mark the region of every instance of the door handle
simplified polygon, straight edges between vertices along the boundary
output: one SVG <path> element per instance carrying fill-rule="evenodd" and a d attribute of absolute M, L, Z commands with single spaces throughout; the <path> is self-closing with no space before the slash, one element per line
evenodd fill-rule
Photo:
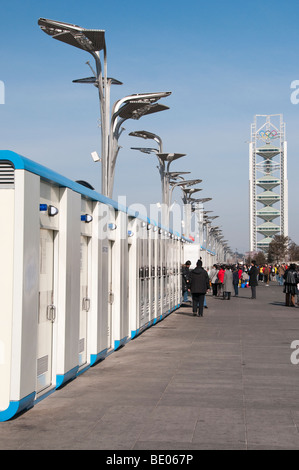
<path fill-rule="evenodd" d="M 108 297 L 108 303 L 112 305 L 114 301 L 114 293 L 110 291 L 109 290 Z"/>
<path fill-rule="evenodd" d="M 48 305 L 47 308 L 47 320 L 51 321 L 53 323 L 55 322 L 56 316 L 56 307 L 53 305 Z"/>
<path fill-rule="evenodd" d="M 83 302 L 82 309 L 86 311 L 87 313 L 90 309 L 90 298 L 85 297 L 84 299 L 83 297 Z"/>

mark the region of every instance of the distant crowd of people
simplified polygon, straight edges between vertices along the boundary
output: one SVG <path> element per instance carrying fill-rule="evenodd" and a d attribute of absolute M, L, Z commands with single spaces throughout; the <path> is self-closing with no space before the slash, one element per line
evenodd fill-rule
<path fill-rule="evenodd" d="M 191 261 L 186 261 L 182 268 L 182 282 L 183 298 L 184 302 L 188 302 L 188 293 L 191 293 L 192 299 L 192 307 L 193 315 L 203 316 L 203 308 L 207 307 L 205 294 L 211 289 L 213 297 L 221 297 L 225 300 L 230 300 L 232 295 L 238 297 L 240 287 L 251 287 L 251 299 L 256 299 L 256 288 L 259 282 L 261 282 L 268 286 L 270 281 L 277 281 L 278 285 L 284 286 L 283 292 L 286 294 L 285 301 L 287 306 L 299 307 L 299 268 L 295 264 L 267 265 L 257 266 L 255 261 L 252 261 L 250 265 L 218 265 L 214 264 L 212 268 L 207 271 L 203 268 L 201 259 L 197 261 L 195 269 L 190 271 Z"/>

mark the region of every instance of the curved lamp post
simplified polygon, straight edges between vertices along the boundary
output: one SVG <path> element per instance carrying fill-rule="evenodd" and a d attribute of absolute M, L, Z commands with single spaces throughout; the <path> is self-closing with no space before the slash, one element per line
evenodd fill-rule
<path fill-rule="evenodd" d="M 109 139 L 108 170 L 107 178 L 108 184 L 108 193 L 109 197 L 112 197 L 113 186 L 115 171 L 115 165 L 119 150 L 118 140 L 121 133 L 121 126 L 126 120 L 131 119 L 137 120 L 146 115 L 169 109 L 167 106 L 157 103 L 159 99 L 169 96 L 171 92 L 160 92 L 156 93 L 139 94 L 128 96 L 117 101 L 113 106 L 111 119 Z"/>
<path fill-rule="evenodd" d="M 161 137 L 153 133 L 146 131 L 134 131 L 129 134 L 130 136 L 139 137 L 145 139 L 149 139 L 153 140 L 157 142 L 159 147 L 159 153 L 162 153 L 163 151 L 163 143 Z"/>
<path fill-rule="evenodd" d="M 171 197 L 172 193 L 171 186 L 178 178 L 182 178 L 181 175 L 188 174 L 191 172 L 170 172 L 170 164 L 174 161 L 185 156 L 187 154 L 177 153 L 167 153 L 163 152 L 163 143 L 161 137 L 151 132 L 146 131 L 135 131 L 128 134 L 131 136 L 154 140 L 158 145 L 158 149 L 152 148 L 141 148 L 131 147 L 132 149 L 137 150 L 147 154 L 154 153 L 158 160 L 158 168 L 160 175 L 162 191 L 162 221 L 165 226 L 169 225 L 169 214 L 171 203 Z"/>
<path fill-rule="evenodd" d="M 204 198 L 196 199 L 189 197 L 189 204 L 191 204 L 191 211 L 197 213 L 198 228 L 199 236 L 199 240 L 200 250 L 203 249 L 204 241 L 205 237 L 204 236 L 204 231 L 205 227 L 207 232 L 207 221 L 206 217 L 208 212 L 209 213 L 213 211 L 205 211 L 204 208 L 204 202 L 207 202 L 213 199 L 211 198 Z M 205 252 L 205 265 L 207 261 L 207 257 Z M 206 238 L 207 240 L 207 236 L 206 234 Z"/>
<path fill-rule="evenodd" d="M 184 193 L 187 191 L 189 186 L 192 186 L 201 182 L 203 181 L 199 179 L 194 179 L 192 180 L 183 180 L 176 182 L 178 181 L 170 181 L 170 187 L 171 185 L 170 192 L 170 202 L 171 200 L 171 196 L 173 192 L 176 187 L 180 187 Z M 200 188 L 192 188 L 196 190 L 192 192 L 200 191 L 202 189 Z"/>
<path fill-rule="evenodd" d="M 171 203 L 172 195 L 175 188 L 178 187 L 183 191 L 183 198 L 182 198 L 184 205 L 184 220 L 185 234 L 186 236 L 190 233 L 191 217 L 191 205 L 188 199 L 188 194 L 190 197 L 193 193 L 201 190 L 201 188 L 189 188 L 203 181 L 201 179 L 185 180 L 181 177 L 183 179 L 180 181 L 170 181 L 169 198 L 169 204 Z"/>
<path fill-rule="evenodd" d="M 161 179 L 162 185 L 163 205 L 164 203 L 169 211 L 171 203 L 171 198 L 172 190 L 170 194 L 171 177 L 170 172 L 170 166 L 172 162 L 187 155 L 185 154 L 175 153 L 158 153 L 157 155 L 159 159 L 160 163 L 159 168 Z"/>
<path fill-rule="evenodd" d="M 139 150 L 140 152 L 148 154 L 153 153 L 157 154 L 158 152 L 158 150 L 153 148 L 145 148 L 135 147 L 131 147 L 132 150 Z"/>
<path fill-rule="evenodd" d="M 145 115 L 168 109 L 168 107 L 156 103 L 158 100 L 171 94 L 170 92 L 137 94 L 125 97 L 114 104 L 111 118 L 110 115 L 110 91 L 111 85 L 115 84 L 119 85 L 122 83 L 117 80 L 107 76 L 107 54 L 104 30 L 86 29 L 76 25 L 43 18 L 39 18 L 38 24 L 45 33 L 60 41 L 90 53 L 94 58 L 96 66 L 96 71 L 93 71 L 94 76 L 83 79 L 75 80 L 74 83 L 83 83 L 92 84 L 97 87 L 99 95 L 101 124 L 101 153 L 102 175 L 102 186 L 101 190 L 103 195 L 112 197 L 115 171 L 115 165 L 117 157 L 119 151 L 118 140 L 122 131 L 121 124 L 128 119 L 138 119 Z M 103 67 L 102 69 L 101 52 L 103 56 Z"/>
<path fill-rule="evenodd" d="M 173 161 L 182 157 L 187 155 L 186 154 L 172 153 L 163 153 L 163 145 L 162 138 L 154 133 L 142 130 L 144 131 L 135 131 L 130 133 L 129 136 L 139 137 L 144 139 L 148 139 L 153 140 L 158 144 L 158 149 L 148 149 L 131 147 L 133 148 L 131 149 L 138 150 L 145 153 L 155 153 L 158 159 L 159 164 L 158 168 L 160 174 L 162 190 L 162 204 L 165 205 L 169 209 L 170 204 L 169 195 L 169 189 L 171 174 L 169 171 L 170 169 L 170 165 Z M 187 172 L 180 172 L 177 174 L 187 174 Z"/>
<path fill-rule="evenodd" d="M 212 198 L 197 198 L 199 199 L 190 198 L 190 201 L 192 205 L 192 211 L 196 210 L 197 207 L 194 205 L 198 204 L 202 204 L 204 203 L 212 200 Z"/>

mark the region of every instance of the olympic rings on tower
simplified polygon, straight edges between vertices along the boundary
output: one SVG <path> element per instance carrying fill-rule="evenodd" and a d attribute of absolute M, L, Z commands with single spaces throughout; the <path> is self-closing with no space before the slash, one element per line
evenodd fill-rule
<path fill-rule="evenodd" d="M 276 130 L 271 130 L 273 131 L 267 130 L 269 131 L 260 131 L 259 134 L 261 138 L 265 140 L 274 139 L 278 137 L 278 134 Z"/>

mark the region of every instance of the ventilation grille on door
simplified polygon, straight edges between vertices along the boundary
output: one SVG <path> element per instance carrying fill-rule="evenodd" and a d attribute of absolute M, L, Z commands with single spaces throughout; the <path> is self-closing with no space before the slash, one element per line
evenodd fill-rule
<path fill-rule="evenodd" d="M 14 167 L 12 163 L 8 161 L 0 161 L 0 189 L 10 189 L 14 188 Z"/>
<path fill-rule="evenodd" d="M 39 376 L 43 374 L 48 371 L 48 357 L 47 355 L 37 359 L 37 376 Z"/>
<path fill-rule="evenodd" d="M 83 338 L 79 340 L 79 354 L 85 350 L 85 339 Z"/>

